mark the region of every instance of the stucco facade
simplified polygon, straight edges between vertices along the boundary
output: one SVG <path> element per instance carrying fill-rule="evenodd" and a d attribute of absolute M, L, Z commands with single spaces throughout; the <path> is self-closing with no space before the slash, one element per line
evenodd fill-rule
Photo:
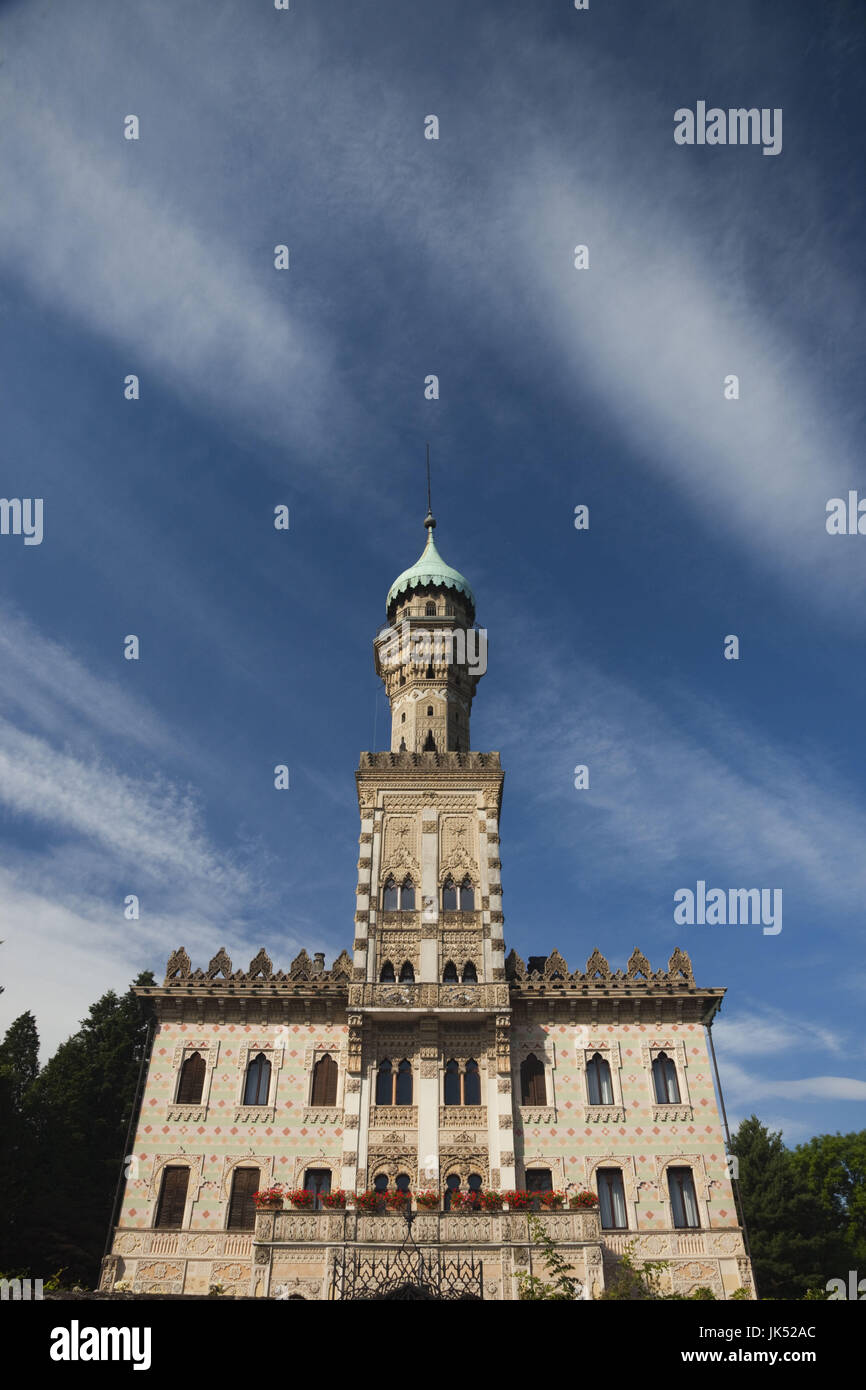
<path fill-rule="evenodd" d="M 676 949 L 665 968 L 654 970 L 638 949 L 618 971 L 597 950 L 574 972 L 556 951 L 524 961 L 505 950 L 499 819 L 504 779 L 498 753 L 469 752 L 469 711 L 482 668 L 455 661 L 455 644 L 429 642 L 432 633 L 465 631 L 474 619 L 474 595 L 432 546 L 433 518 L 428 516 L 428 544 L 420 560 L 391 587 L 387 608 L 390 627 L 376 639 L 376 663 L 393 707 L 391 750 L 362 753 L 356 775 L 360 828 L 353 942 L 329 968 L 303 953 L 282 972 L 262 949 L 246 969 L 237 971 L 223 950 L 197 971 L 182 948 L 171 956 L 163 986 L 139 991 L 153 1006 L 155 1031 L 126 1186 L 102 1285 L 128 1280 L 135 1289 L 204 1292 L 212 1285 L 257 1296 L 339 1297 L 347 1252 L 399 1246 L 407 1230 L 403 1216 L 355 1210 L 259 1211 L 238 1230 L 237 1171 L 261 1187 L 301 1188 L 311 1179 L 356 1195 L 374 1186 L 440 1193 L 549 1187 L 566 1195 L 599 1191 L 599 1209 L 547 1211 L 541 1219 L 568 1254 L 586 1298 L 600 1294 L 610 1267 L 629 1245 L 638 1257 L 668 1260 L 666 1280 L 682 1292 L 706 1284 L 721 1298 L 752 1284 L 727 1165 L 706 1033 L 725 991 L 697 987 L 688 955 Z M 483 1264 L 484 1297 L 515 1299 L 518 1274 L 539 1261 L 520 1210 L 419 1212 L 412 1235 L 423 1249 L 473 1253 Z M 409 638 L 385 651 L 398 623 Z M 169 1169 L 175 1206 L 165 1197 Z"/>

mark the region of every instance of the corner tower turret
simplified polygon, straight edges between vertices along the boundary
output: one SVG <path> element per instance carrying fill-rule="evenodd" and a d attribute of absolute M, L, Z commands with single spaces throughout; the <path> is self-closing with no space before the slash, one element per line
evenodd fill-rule
<path fill-rule="evenodd" d="M 383 680 L 392 711 L 391 752 L 467 752 L 470 748 L 470 712 L 477 682 L 486 669 L 486 635 L 474 627 L 475 599 L 466 578 L 443 560 L 434 542 L 435 519 L 429 511 L 424 523 L 428 533 L 425 549 L 415 564 L 399 575 L 390 588 L 386 602 L 388 623 L 378 634 L 374 644 L 376 672 Z"/>

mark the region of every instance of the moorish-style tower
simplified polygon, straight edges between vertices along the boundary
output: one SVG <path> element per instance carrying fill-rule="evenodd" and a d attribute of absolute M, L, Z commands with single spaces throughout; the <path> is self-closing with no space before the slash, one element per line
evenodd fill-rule
<path fill-rule="evenodd" d="M 205 969 L 194 969 L 183 946 L 171 954 L 162 986 L 137 989 L 151 1015 L 152 1041 L 122 1197 L 100 1286 L 144 1292 L 205 1293 L 215 1284 L 224 1294 L 313 1299 L 356 1298 L 380 1286 L 378 1255 L 399 1250 L 408 1232 L 400 1208 L 419 1209 L 412 1229 L 428 1271 L 448 1269 L 450 1291 L 508 1301 L 519 1297 L 520 1275 L 533 1271 L 533 1242 L 523 1205 L 530 1198 L 573 1271 L 582 1298 L 598 1297 L 627 1248 L 637 1259 L 666 1260 L 666 1286 L 684 1294 L 703 1286 L 721 1298 L 754 1287 L 725 1153 L 708 1035 L 725 990 L 697 987 L 688 955 L 679 949 L 655 972 L 639 949 L 616 971 L 597 948 L 573 972 L 556 949 L 527 958 L 505 954 L 499 824 L 503 777 L 498 753 L 472 750 L 470 716 L 475 689 L 486 668 L 486 634 L 475 626 L 475 599 L 467 580 L 439 555 L 428 508 L 426 546 L 418 561 L 393 582 L 386 599 L 387 624 L 374 640 L 374 659 L 391 707 L 390 750 L 362 752 L 356 775 L 360 828 L 353 948 L 331 964 L 302 950 L 283 972 L 262 947 L 242 971 L 220 947 Z"/>

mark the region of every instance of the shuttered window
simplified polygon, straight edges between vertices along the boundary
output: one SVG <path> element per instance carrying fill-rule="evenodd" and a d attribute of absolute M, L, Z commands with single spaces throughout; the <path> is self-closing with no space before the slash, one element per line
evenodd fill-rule
<path fill-rule="evenodd" d="M 324 1055 L 316 1064 L 314 1068 L 311 1104 L 318 1106 L 335 1106 L 337 1101 L 338 1064 L 328 1055 Z"/>
<path fill-rule="evenodd" d="M 201 1102 L 206 1069 L 204 1060 L 199 1052 L 194 1052 L 187 1058 L 182 1067 L 177 1097 L 177 1102 L 183 1104 L 197 1104 Z"/>
<path fill-rule="evenodd" d="M 260 1188 L 260 1172 L 258 1168 L 239 1167 L 234 1170 L 227 1224 L 228 1230 L 253 1230 L 255 1223 L 255 1206 L 252 1195 Z"/>
<path fill-rule="evenodd" d="M 163 1171 L 160 1195 L 154 1227 L 166 1229 L 178 1229 L 182 1227 L 189 1179 L 189 1168 L 185 1166 L 168 1166 Z"/>

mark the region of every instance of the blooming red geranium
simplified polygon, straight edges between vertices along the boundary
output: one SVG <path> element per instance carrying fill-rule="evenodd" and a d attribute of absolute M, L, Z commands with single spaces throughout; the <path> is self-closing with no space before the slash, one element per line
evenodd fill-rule
<path fill-rule="evenodd" d="M 316 1194 L 312 1190 L 306 1189 L 297 1189 L 288 1192 L 286 1195 L 295 1207 L 310 1209 L 314 1206 Z"/>
<path fill-rule="evenodd" d="M 325 1208 L 332 1209 L 341 1209 L 345 1208 L 347 1201 L 347 1195 L 344 1189 L 336 1189 L 328 1192 L 324 1192 L 320 1194 L 322 1204 Z"/>
<path fill-rule="evenodd" d="M 281 1204 L 284 1196 L 284 1190 L 280 1185 L 276 1185 L 269 1188 L 259 1190 L 253 1193 L 253 1200 L 256 1207 L 260 1207 L 275 1206 Z"/>
<path fill-rule="evenodd" d="M 596 1194 L 588 1190 L 584 1190 L 572 1197 L 569 1204 L 572 1209 L 578 1209 L 593 1208 L 598 1205 L 598 1198 Z"/>
<path fill-rule="evenodd" d="M 440 1196 L 438 1192 L 431 1190 L 424 1190 L 416 1193 L 416 1201 L 419 1208 L 426 1209 L 433 1209 L 438 1208 L 440 1201 Z"/>

